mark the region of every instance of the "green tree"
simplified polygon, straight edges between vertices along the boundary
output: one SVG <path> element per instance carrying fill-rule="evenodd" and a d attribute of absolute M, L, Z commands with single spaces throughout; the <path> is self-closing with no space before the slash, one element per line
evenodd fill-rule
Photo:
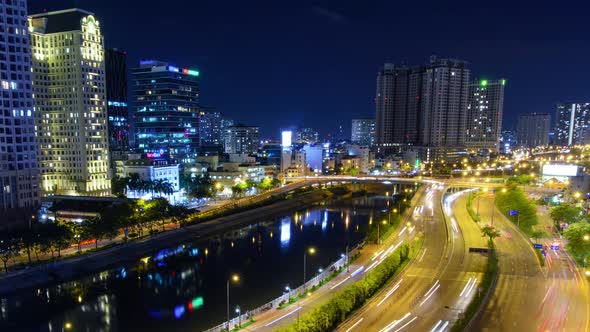
<path fill-rule="evenodd" d="M 19 255 L 20 251 L 20 241 L 16 238 L 13 237 L 9 234 L 5 234 L 7 235 L 0 240 L 0 258 L 3 263 L 5 272 L 8 272 L 7 264 L 9 260 L 13 259 Z"/>
<path fill-rule="evenodd" d="M 488 238 L 491 244 L 492 243 L 495 238 L 500 236 L 500 232 L 492 226 L 488 225 L 482 227 L 481 231 L 482 235 L 482 237 L 488 237 Z"/>
<path fill-rule="evenodd" d="M 51 248 L 53 257 L 53 252 L 57 252 L 57 256 L 61 258 L 61 251 L 69 247 L 73 242 L 73 233 L 70 228 L 66 224 L 62 223 L 56 223 L 54 224 L 49 224 L 53 226 L 48 230 L 50 231 L 49 244 Z"/>
<path fill-rule="evenodd" d="M 560 204 L 560 205 L 553 207 L 550 212 L 550 215 L 553 220 L 555 225 L 559 228 L 560 223 L 564 222 L 569 224 L 577 222 L 581 220 L 581 214 L 582 210 L 580 208 L 567 204 Z"/>
<path fill-rule="evenodd" d="M 124 177 L 115 176 L 111 181 L 111 185 L 113 194 L 120 198 L 126 197 L 127 184 L 128 184 L 129 179 Z"/>
<path fill-rule="evenodd" d="M 262 191 L 266 191 L 273 188 L 274 187 L 272 178 L 266 177 L 258 184 L 258 189 L 260 189 Z"/>
<path fill-rule="evenodd" d="M 97 249 L 99 240 L 108 239 L 113 239 L 118 233 L 118 229 L 114 222 L 110 222 L 103 219 L 100 215 L 86 220 L 82 224 L 84 235 L 89 239 L 94 239 L 95 245 Z"/>
<path fill-rule="evenodd" d="M 571 224 L 563 233 L 564 237 L 568 240 L 568 248 L 570 253 L 579 261 L 583 260 L 585 258 L 590 257 L 590 224 L 583 222 Z"/>

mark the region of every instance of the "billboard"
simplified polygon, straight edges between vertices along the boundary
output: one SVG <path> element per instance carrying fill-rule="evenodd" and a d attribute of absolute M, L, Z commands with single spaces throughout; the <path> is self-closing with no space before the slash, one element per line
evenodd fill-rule
<path fill-rule="evenodd" d="M 561 164 L 547 164 L 543 165 L 542 176 L 552 176 L 571 177 L 578 176 L 579 166 L 575 165 Z"/>
<path fill-rule="evenodd" d="M 282 148 L 290 148 L 292 145 L 292 131 L 282 131 L 282 137 L 281 144 Z"/>

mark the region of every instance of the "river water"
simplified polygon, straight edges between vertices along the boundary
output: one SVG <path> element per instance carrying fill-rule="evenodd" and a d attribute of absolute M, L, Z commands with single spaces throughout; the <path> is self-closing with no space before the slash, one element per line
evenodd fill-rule
<path fill-rule="evenodd" d="M 234 274 L 239 275 L 239 281 L 230 283 L 230 306 L 232 318 L 238 305 L 243 313 L 281 295 L 287 285 L 295 288 L 303 282 L 303 254 L 307 247 L 315 247 L 316 253 L 307 257 L 307 278 L 313 277 L 322 268 L 337 260 L 345 251 L 347 245 L 353 246 L 364 239 L 369 220 L 377 215 L 388 205 L 384 195 L 368 198 L 360 198 L 349 204 L 318 206 L 263 220 L 256 224 L 233 230 L 208 239 L 198 239 L 158 251 L 147 257 L 140 257 L 134 262 L 73 281 L 45 288 L 24 291 L 0 299 L 0 331 L 202 331 L 226 320 L 226 282 Z"/>

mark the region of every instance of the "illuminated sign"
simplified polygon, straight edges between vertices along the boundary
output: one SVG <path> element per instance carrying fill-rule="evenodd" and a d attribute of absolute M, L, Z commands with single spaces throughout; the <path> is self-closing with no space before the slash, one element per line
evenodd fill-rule
<path fill-rule="evenodd" d="M 577 165 L 555 164 L 543 165 L 543 176 L 561 176 L 572 177 L 578 175 L 579 168 Z"/>
<path fill-rule="evenodd" d="M 193 76 L 199 76 L 199 71 L 195 70 L 188 69 L 184 68 L 182 71 L 183 74 Z"/>
<path fill-rule="evenodd" d="M 179 68 L 178 68 L 174 66 L 169 66 L 171 65 L 167 66 L 168 71 L 174 72 L 178 73 L 180 71 Z"/>
<path fill-rule="evenodd" d="M 281 146 L 284 148 L 290 148 L 292 145 L 292 131 L 282 131 L 282 137 Z"/>

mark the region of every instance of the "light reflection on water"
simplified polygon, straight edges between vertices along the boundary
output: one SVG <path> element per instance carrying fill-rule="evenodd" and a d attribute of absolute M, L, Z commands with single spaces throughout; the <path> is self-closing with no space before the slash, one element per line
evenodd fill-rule
<path fill-rule="evenodd" d="M 339 258 L 347 245 L 353 245 L 362 240 L 369 220 L 385 206 L 384 200 L 371 200 L 374 208 L 359 208 L 356 212 L 346 208 L 315 208 L 279 217 L 272 220 L 230 231 L 210 239 L 194 241 L 160 250 L 148 257 L 139 258 L 136 262 L 63 284 L 36 290 L 24 291 L 12 296 L 0 299 L 0 331 L 63 331 L 68 325 L 72 331 L 199 331 L 225 321 L 225 289 L 227 278 L 233 273 L 240 273 L 240 282 L 231 286 L 231 307 L 239 305 L 243 313 L 280 295 L 286 285 L 296 286 L 302 283 L 302 254 L 306 246 L 314 245 L 318 253 L 307 259 L 308 271 L 317 271 Z"/>

